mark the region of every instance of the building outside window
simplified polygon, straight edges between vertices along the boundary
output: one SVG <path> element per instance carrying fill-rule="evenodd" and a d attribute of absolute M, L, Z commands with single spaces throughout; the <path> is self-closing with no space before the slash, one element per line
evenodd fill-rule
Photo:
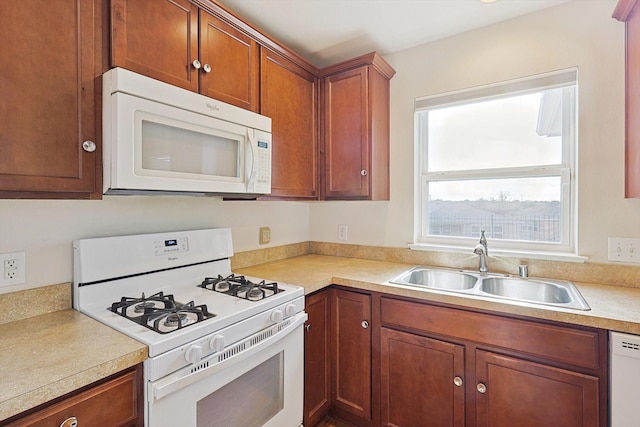
<path fill-rule="evenodd" d="M 416 167 L 416 245 L 469 246 L 478 239 L 483 229 L 494 247 L 509 250 L 575 253 L 575 182 L 577 70 L 571 69 L 506 82 L 417 99 L 415 105 Z"/>

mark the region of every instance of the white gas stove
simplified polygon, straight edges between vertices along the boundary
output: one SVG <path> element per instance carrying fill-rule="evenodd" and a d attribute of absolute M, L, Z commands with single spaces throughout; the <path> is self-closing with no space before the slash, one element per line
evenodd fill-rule
<path fill-rule="evenodd" d="M 193 427 L 224 426 L 298 426 L 302 419 L 302 326 L 307 317 L 304 311 L 304 291 L 301 287 L 232 274 L 229 259 L 233 254 L 230 229 L 209 229 L 176 232 L 77 240 L 74 244 L 74 308 L 148 345 L 150 358 L 145 362 L 146 400 L 146 425 L 152 427 L 174 425 Z M 279 368 L 279 374 L 270 380 L 282 385 L 264 384 L 274 390 L 273 411 L 250 418 L 226 418 L 218 423 L 202 414 L 215 410 L 216 391 L 262 365 L 265 355 L 282 353 L 282 360 L 287 349 L 286 363 L 269 365 Z M 182 404 L 180 412 L 174 405 L 187 400 L 186 393 L 191 389 L 189 400 L 202 395 L 191 404 Z M 294 385 L 283 384 L 286 379 Z"/>

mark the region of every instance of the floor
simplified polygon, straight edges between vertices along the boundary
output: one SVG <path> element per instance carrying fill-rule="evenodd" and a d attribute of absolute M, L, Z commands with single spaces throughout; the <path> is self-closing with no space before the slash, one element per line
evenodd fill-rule
<path fill-rule="evenodd" d="M 327 416 L 314 427 L 353 427 L 352 424 L 347 423 L 329 416 Z"/>

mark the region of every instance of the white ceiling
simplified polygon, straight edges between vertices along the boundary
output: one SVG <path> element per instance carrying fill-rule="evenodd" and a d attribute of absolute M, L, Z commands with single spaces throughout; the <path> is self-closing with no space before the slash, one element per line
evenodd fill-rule
<path fill-rule="evenodd" d="M 479 0 L 218 0 L 223 4 L 252 24 L 278 40 L 317 66 L 322 67 L 373 51 L 385 55 L 425 43 L 567 2 L 572 0 L 498 0 L 492 3 L 483 3 Z"/>

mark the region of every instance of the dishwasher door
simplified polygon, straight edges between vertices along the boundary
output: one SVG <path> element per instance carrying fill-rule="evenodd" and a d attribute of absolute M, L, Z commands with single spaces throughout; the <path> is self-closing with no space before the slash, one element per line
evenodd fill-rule
<path fill-rule="evenodd" d="M 611 427 L 640 427 L 640 394 L 638 390 L 638 384 L 640 384 L 640 336 L 631 335 L 615 332 L 610 332 L 610 405 Z"/>

